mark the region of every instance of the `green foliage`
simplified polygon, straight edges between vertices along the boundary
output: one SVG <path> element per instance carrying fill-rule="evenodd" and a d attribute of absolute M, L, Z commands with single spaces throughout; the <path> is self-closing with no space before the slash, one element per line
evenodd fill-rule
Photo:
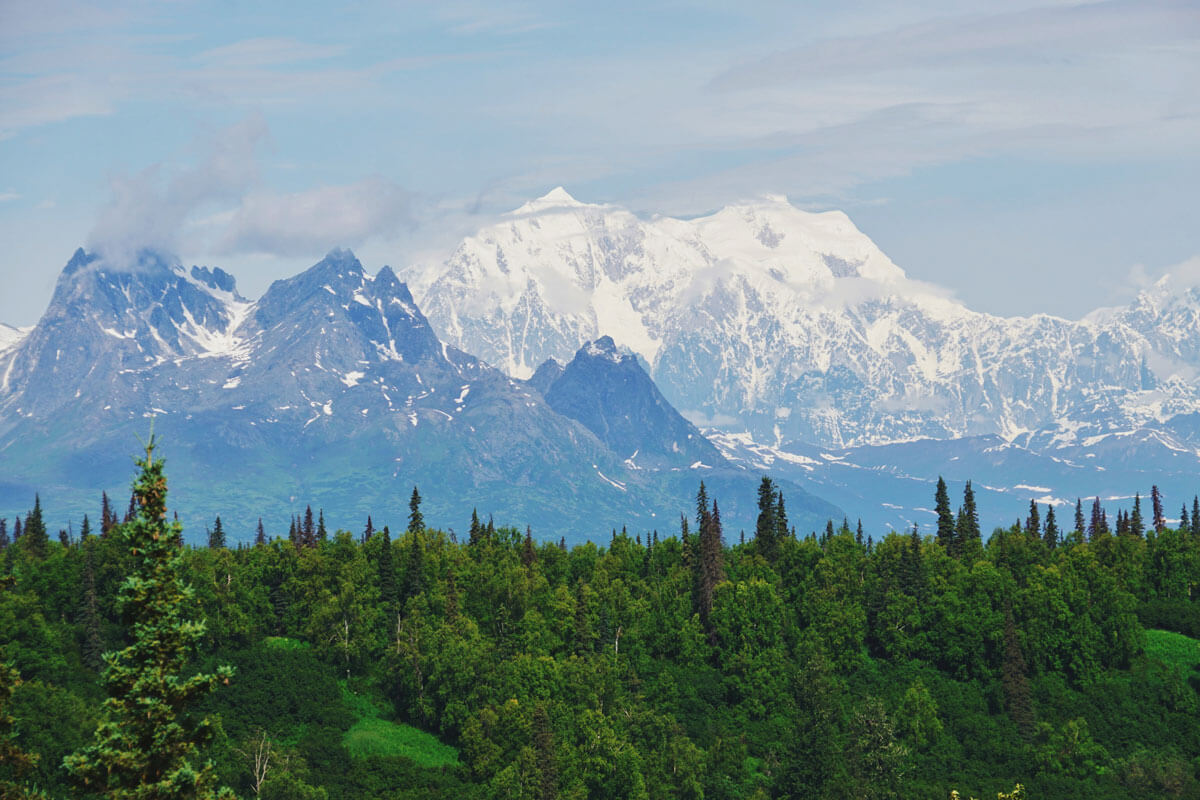
<path fill-rule="evenodd" d="M 188 711 L 220 682 L 228 683 L 233 671 L 224 666 L 213 673 L 188 676 L 182 674 L 204 633 L 204 625 L 187 617 L 193 594 L 182 578 L 178 525 L 166 524 L 166 484 L 162 461 L 153 459 L 154 440 L 152 436 L 133 491 L 138 505 L 136 516 L 119 530 L 135 561 L 134 572 L 125 579 L 118 597 L 118 607 L 131 629 L 132 643 L 117 653 L 105 654 L 104 682 L 110 695 L 104 706 L 104 717 L 95 733 L 95 744 L 65 758 L 66 768 L 86 787 L 114 798 L 212 798 L 232 795 L 217 788 L 217 777 L 211 761 L 199 767 L 193 765 L 199 747 L 212 737 L 210 720 L 189 718 Z"/>
<path fill-rule="evenodd" d="M 234 664 L 238 680 L 192 708 L 213 721 L 190 763 L 211 760 L 216 777 L 245 797 L 597 798 L 944 797 L 951 784 L 976 797 L 1011 796 L 1018 780 L 1031 797 L 1195 797 L 1200 750 L 1198 642 L 1178 635 L 1200 617 L 1200 539 L 1165 529 L 1134 537 L 1122 512 L 1122 534 L 1061 540 L 1025 525 L 997 532 L 985 543 L 972 529 L 974 497 L 966 494 L 945 547 L 919 533 L 858 536 L 847 522 L 823 536 L 797 540 L 780 522 L 783 501 L 771 482 L 760 491 L 760 540 L 728 546 L 721 540 L 718 503 L 703 491 L 688 539 L 654 532 L 603 531 L 604 546 L 538 544 L 529 531 L 476 520 L 469 545 L 422 525 L 391 540 L 387 526 L 365 541 L 345 532 L 249 547 L 176 549 L 178 575 L 190 585 L 207 623 L 195 644 L 205 651 L 176 674 L 213 674 L 218 664 Z M 78 548 L 49 543 L 44 558 L 10 547 L 11 576 L 0 591 L 0 657 L 18 666 L 27 680 L 10 702 L 18 746 L 43 758 L 25 777 L 54 796 L 78 796 L 58 762 L 96 722 L 99 688 L 87 663 L 96 639 L 115 647 L 133 643 L 137 629 L 116 612 L 122 585 L 144 562 L 122 525 Z M 1143 630 L 1148 620 L 1165 620 L 1162 630 Z"/>
<path fill-rule="evenodd" d="M 429 734 L 407 725 L 376 718 L 364 718 L 359 721 L 344 734 L 343 743 L 352 756 L 363 757 L 372 755 L 401 756 L 409 759 L 422 767 L 439 768 L 446 766 L 457 766 L 459 762 L 456 750 Z"/>
<path fill-rule="evenodd" d="M 1145 653 L 1147 657 L 1179 668 L 1200 677 L 1200 640 L 1169 631 L 1159 630 L 1147 630 L 1145 634 L 1146 640 Z"/>

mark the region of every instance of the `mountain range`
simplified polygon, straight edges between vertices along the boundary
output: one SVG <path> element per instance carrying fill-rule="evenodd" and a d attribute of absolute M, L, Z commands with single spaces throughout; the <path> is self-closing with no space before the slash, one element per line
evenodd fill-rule
<path fill-rule="evenodd" d="M 713 445 L 665 401 L 635 358 L 618 353 L 610 338 L 588 343 L 541 388 L 513 378 L 440 340 L 404 285 L 387 266 L 372 277 L 349 251 L 335 251 L 301 275 L 276 282 L 255 302 L 240 296 L 233 277 L 218 268 L 184 267 L 175 259 L 150 251 L 119 265 L 79 249 L 61 273 L 48 308 L 36 327 L 9 335 L 0 357 L 0 514 L 22 513 L 39 491 L 47 508 L 74 516 L 97 509 L 102 489 L 119 498 L 139 442 L 154 421 L 172 481 L 172 502 L 194 537 L 219 514 L 233 537 L 248 538 L 259 515 L 276 535 L 284 531 L 289 514 L 322 507 L 331 525 L 356 529 L 373 513 L 376 525 L 404 523 L 412 485 L 421 487 L 427 520 L 439 527 L 464 529 L 473 508 L 501 524 L 534 525 L 541 537 L 601 538 L 614 528 L 674 530 L 703 479 L 726 506 L 727 524 L 753 525 L 755 475 L 726 461 Z M 809 527 L 840 510 L 788 482 L 786 490 L 795 521 Z"/>
<path fill-rule="evenodd" d="M 882 526 L 928 522 L 932 483 L 938 473 L 995 494 L 993 524 L 1008 524 L 1028 499 L 1064 503 L 1078 496 L 1130 496 L 1157 483 L 1172 497 L 1191 499 L 1200 464 L 1200 287 L 1176 287 L 1167 278 L 1141 292 L 1127 307 L 1097 310 L 1078 321 L 1053 316 L 1003 317 L 972 311 L 945 290 L 910 278 L 841 212 L 808 213 L 775 196 L 692 219 L 643 218 L 617 206 L 580 203 L 560 187 L 468 237 L 443 261 L 411 266 L 405 273 L 436 329 L 449 341 L 522 378 L 546 358 L 566 359 L 579 342 L 609 331 L 618 345 L 641 357 L 666 399 L 700 427 L 737 463 L 809 480 L 814 491 Z"/>
<path fill-rule="evenodd" d="M 1124 498 L 1158 484 L 1170 505 L 1200 488 L 1200 289 L 1160 281 L 1127 305 L 1072 320 L 1051 316 L 999 317 L 970 310 L 946 291 L 908 277 L 840 212 L 808 213 L 775 196 L 692 219 L 644 218 L 616 206 L 579 203 L 560 187 L 468 236 L 443 260 L 369 274 L 349 251 L 336 250 L 301 275 L 275 282 L 256 302 L 240 296 L 232 275 L 149 251 L 124 264 L 78 250 L 62 272 L 47 312 L 32 330 L 0 326 L 0 516 L 28 509 L 33 491 L 52 493 L 70 509 L 93 508 L 98 491 L 129 471 L 129 456 L 152 414 L 173 463 L 177 504 L 193 520 L 222 514 L 279 520 L 311 503 L 348 528 L 372 513 L 400 521 L 412 484 L 420 485 L 431 523 L 462 528 L 467 505 L 504 523 L 533 524 L 539 536 L 598 538 L 614 527 L 674 529 L 701 478 L 714 486 L 729 528 L 753 528 L 754 481 L 765 472 L 780 480 L 801 531 L 848 512 L 876 530 L 930 524 L 934 480 L 974 481 L 985 526 L 1011 523 L 1032 500 L 1066 505 L 1078 497 Z"/>

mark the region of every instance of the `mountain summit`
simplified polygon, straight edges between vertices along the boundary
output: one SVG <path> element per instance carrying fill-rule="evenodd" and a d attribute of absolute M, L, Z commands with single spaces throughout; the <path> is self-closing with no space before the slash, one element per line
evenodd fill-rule
<path fill-rule="evenodd" d="M 1073 321 L 1045 315 L 1005 318 L 972 311 L 938 288 L 911 279 L 841 212 L 811 213 L 795 208 L 784 197 L 772 196 L 693 219 L 641 218 L 616 206 L 584 204 L 557 190 L 463 240 L 445 261 L 412 268 L 408 273 L 433 326 L 447 340 L 524 379 L 550 357 L 565 364 L 581 343 L 605 334 L 644 359 L 667 400 L 697 424 L 749 433 L 762 442 L 806 441 L 828 448 L 995 434 L 1009 440 L 1046 430 L 1072 443 L 1111 430 L 1129 430 L 1200 410 L 1200 289 L 1145 293 L 1128 307 Z"/>

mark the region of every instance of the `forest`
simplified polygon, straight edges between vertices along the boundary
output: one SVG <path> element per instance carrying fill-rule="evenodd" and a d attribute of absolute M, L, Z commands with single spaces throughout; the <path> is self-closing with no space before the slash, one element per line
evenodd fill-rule
<path fill-rule="evenodd" d="M 40 497 L 23 520 L 0 524 L 0 796 L 7 797 L 482 798 L 951 798 L 1107 798 L 1200 797 L 1200 508 L 1194 498 L 1172 528 L 1157 492 L 1117 511 L 1113 527 L 1099 498 L 1065 522 L 1032 501 L 1027 519 L 982 536 L 970 483 L 955 513 L 944 481 L 937 482 L 937 534 L 868 532 L 846 520 L 812 533 L 790 528 L 783 496 L 763 477 L 755 531 L 723 531 L 718 501 L 700 483 L 693 510 L 672 531 L 588 531 L 585 545 L 496 524 L 464 506 L 465 539 L 424 526 L 419 489 L 356 530 L 327 529 L 323 514 L 305 509 L 282 536 L 270 536 L 260 519 L 255 542 L 229 547 L 216 517 L 203 546 L 187 546 L 169 513 L 163 464 L 147 452 L 123 517 L 103 496 L 97 516 L 55 536 L 46 531 Z"/>

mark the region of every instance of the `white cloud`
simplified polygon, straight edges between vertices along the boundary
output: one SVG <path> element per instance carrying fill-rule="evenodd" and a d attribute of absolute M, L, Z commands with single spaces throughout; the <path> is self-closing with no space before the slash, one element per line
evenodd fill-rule
<path fill-rule="evenodd" d="M 261 192 L 248 194 L 228 216 L 224 231 L 216 245 L 216 253 L 268 253 L 278 255 L 310 256 L 322 253 L 335 246 L 356 246 L 372 238 L 392 236 L 412 224 L 412 195 L 395 184 L 378 178 L 372 178 L 348 185 L 328 186 L 287 194 Z"/>
<path fill-rule="evenodd" d="M 268 132 L 262 116 L 254 116 L 215 134 L 205 145 L 206 155 L 200 164 L 189 167 L 173 167 L 157 163 L 131 175 L 118 175 L 111 180 L 111 195 L 88 238 L 88 248 L 104 254 L 107 259 L 128 262 L 138 250 L 146 248 L 175 253 L 178 247 L 185 223 L 199 211 L 210 204 L 235 201 L 247 190 L 257 176 L 254 150 Z"/>

